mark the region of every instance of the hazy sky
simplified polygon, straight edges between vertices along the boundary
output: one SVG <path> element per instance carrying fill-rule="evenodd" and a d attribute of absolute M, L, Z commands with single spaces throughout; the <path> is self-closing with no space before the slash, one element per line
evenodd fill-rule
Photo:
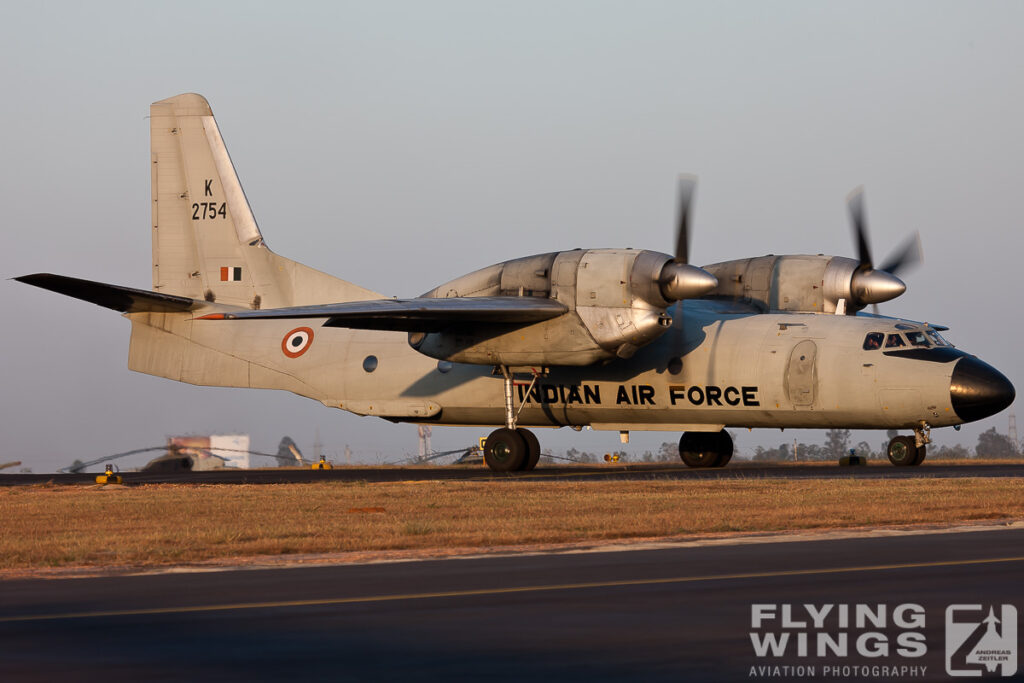
<path fill-rule="evenodd" d="M 209 98 L 267 243 L 278 253 L 389 295 L 413 296 L 462 273 L 508 258 L 558 249 L 621 246 L 671 251 L 676 174 L 699 174 L 691 254 L 698 264 L 775 252 L 854 255 L 844 201 L 849 190 L 864 183 L 876 262 L 913 230 L 921 230 L 927 262 L 905 278 L 910 290 L 882 312 L 949 325 L 951 341 L 998 367 L 1024 391 L 1020 282 L 1024 121 L 1024 4 L 1017 2 L 684 3 L 680 2 L 518 2 L 216 3 L 6 3 L 0 13 L 2 247 L 0 271 L 5 278 L 43 270 L 143 288 L 151 287 L 148 106 L 154 100 L 193 90 Z M 2 318 L 2 461 L 20 459 L 39 472 L 120 450 L 161 444 L 169 433 L 246 432 L 258 449 L 273 449 L 285 433 L 310 451 L 316 430 L 332 455 L 349 443 L 359 458 L 393 458 L 416 449 L 415 427 L 362 418 L 282 392 L 194 387 L 127 371 L 128 322 L 112 312 L 6 280 L 0 284 Z M 606 452 L 618 446 L 615 432 L 581 433 L 541 430 L 542 446 Z M 981 430 L 1007 427 L 1007 412 L 960 431 L 936 431 L 937 442 L 974 445 Z M 437 450 L 470 445 L 485 429 L 434 428 Z M 740 451 L 793 437 L 766 430 L 739 434 Z M 654 448 L 678 434 L 634 434 L 632 449 Z"/>

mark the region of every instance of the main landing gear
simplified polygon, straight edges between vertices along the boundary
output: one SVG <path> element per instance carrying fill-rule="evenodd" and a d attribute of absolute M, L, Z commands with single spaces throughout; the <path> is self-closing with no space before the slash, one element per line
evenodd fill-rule
<path fill-rule="evenodd" d="M 517 427 L 518 411 L 514 409 L 513 394 L 513 376 L 505 366 L 501 368 L 504 378 L 504 386 L 506 427 L 494 431 L 487 438 L 484 447 L 484 461 L 492 471 L 503 472 L 534 470 L 539 460 L 540 454 L 540 445 L 536 436 L 529 430 Z M 529 390 L 538 379 L 535 374 Z"/>
<path fill-rule="evenodd" d="M 540 447 L 538 439 L 531 431 L 521 428 L 514 429 L 502 428 L 491 433 L 486 440 L 484 450 L 484 459 L 487 465 L 491 470 L 499 472 L 526 471 L 535 468 L 540 456 Z"/>
<path fill-rule="evenodd" d="M 915 430 L 914 436 L 896 436 L 889 443 L 887 449 L 887 457 L 894 466 L 918 466 L 923 462 L 926 456 L 927 445 L 930 441 L 930 426 L 923 421 Z"/>
<path fill-rule="evenodd" d="M 724 429 L 719 432 L 685 432 L 681 437 L 679 443 L 679 451 L 681 459 L 688 467 L 724 467 L 729 461 L 733 454 L 733 442 L 731 437 Z"/>

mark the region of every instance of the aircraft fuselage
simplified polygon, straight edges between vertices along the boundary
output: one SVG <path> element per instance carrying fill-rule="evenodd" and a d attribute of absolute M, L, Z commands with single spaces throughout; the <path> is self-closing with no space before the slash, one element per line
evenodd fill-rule
<path fill-rule="evenodd" d="M 533 380 L 527 372 L 517 374 L 515 398 L 520 426 L 661 430 L 716 429 L 724 427 L 912 428 L 925 422 L 934 427 L 955 425 L 975 418 L 957 413 L 951 386 L 959 362 L 981 363 L 952 347 L 913 347 L 905 335 L 927 329 L 919 323 L 888 318 L 815 314 L 729 312 L 728 302 L 690 301 L 672 308 L 674 323 L 668 332 L 630 357 L 599 366 L 551 368 Z M 295 379 L 291 390 L 334 407 L 394 420 L 469 425 L 501 425 L 504 421 L 502 378 L 489 367 L 432 360 L 411 348 L 406 333 L 319 327 L 321 320 L 235 321 L 229 336 L 218 321 L 181 320 L 190 340 L 199 348 L 217 349 L 250 366 L 196 383 L 279 388 L 281 375 Z M 904 348 L 865 350 L 866 335 L 877 333 L 885 338 L 903 332 Z M 310 329 L 311 337 L 297 358 L 285 354 L 283 343 L 295 330 Z"/>

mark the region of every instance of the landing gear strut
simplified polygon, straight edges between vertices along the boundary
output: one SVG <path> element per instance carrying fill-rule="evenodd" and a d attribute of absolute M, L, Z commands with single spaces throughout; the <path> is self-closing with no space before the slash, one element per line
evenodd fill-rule
<path fill-rule="evenodd" d="M 688 467 L 724 467 L 729 461 L 733 454 L 733 440 L 725 429 L 718 432 L 687 432 L 682 435 L 679 442 L 679 451 L 681 459 Z"/>
<path fill-rule="evenodd" d="M 501 367 L 504 383 L 505 414 L 506 426 L 491 433 L 486 440 L 484 447 L 484 461 L 492 471 L 503 472 L 532 470 L 537 465 L 540 455 L 540 445 L 538 439 L 531 431 L 517 427 L 517 420 L 522 404 L 517 412 L 514 405 L 513 378 L 507 367 Z M 538 379 L 535 373 L 527 395 Z"/>

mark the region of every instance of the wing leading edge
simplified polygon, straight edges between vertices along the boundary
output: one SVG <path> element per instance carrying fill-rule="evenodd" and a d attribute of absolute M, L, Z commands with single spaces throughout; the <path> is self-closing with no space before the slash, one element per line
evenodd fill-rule
<path fill-rule="evenodd" d="M 200 316 L 198 320 L 325 318 L 324 327 L 332 327 L 417 332 L 440 331 L 453 325 L 468 324 L 504 324 L 520 326 L 555 318 L 569 311 L 565 305 L 550 298 L 528 297 L 472 297 L 389 299 L 225 313 Z"/>

